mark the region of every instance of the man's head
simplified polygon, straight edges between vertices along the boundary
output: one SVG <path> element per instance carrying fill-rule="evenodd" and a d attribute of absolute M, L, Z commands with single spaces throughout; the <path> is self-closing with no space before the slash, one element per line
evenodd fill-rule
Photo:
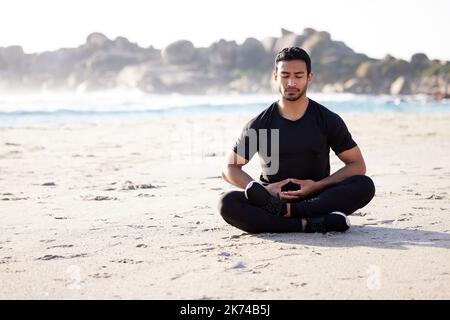
<path fill-rule="evenodd" d="M 283 98 L 289 101 L 295 101 L 306 95 L 307 88 L 312 80 L 313 75 L 311 71 L 311 61 L 307 52 L 299 47 L 290 47 L 282 49 L 277 55 L 275 61 L 274 80 L 276 81 L 279 91 Z"/>

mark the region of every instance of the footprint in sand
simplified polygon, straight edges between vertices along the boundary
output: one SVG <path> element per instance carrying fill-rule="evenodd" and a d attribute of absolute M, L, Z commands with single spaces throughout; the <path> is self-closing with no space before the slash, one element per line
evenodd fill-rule
<path fill-rule="evenodd" d="M 149 194 L 141 193 L 136 196 L 138 197 L 144 197 L 146 198 L 151 197 L 155 197 L 155 195 L 153 194 Z"/>
<path fill-rule="evenodd" d="M 42 239 L 44 240 L 40 240 L 40 242 L 48 243 L 56 241 L 56 239 Z"/>
<path fill-rule="evenodd" d="M 135 184 L 131 181 L 125 181 L 123 184 L 121 189 L 123 190 L 127 190 L 146 189 L 151 189 L 164 187 L 150 184 Z"/>
<path fill-rule="evenodd" d="M 86 201 L 97 201 L 114 200 L 118 200 L 118 198 L 116 197 L 105 196 L 101 196 L 85 195 L 87 196 L 82 196 L 82 199 Z"/>
<path fill-rule="evenodd" d="M 18 262 L 12 258 L 14 257 L 8 256 L 7 257 L 3 257 L 0 261 L 0 264 L 6 264 L 14 262 Z"/>
<path fill-rule="evenodd" d="M 196 209 L 203 209 L 212 208 L 210 206 L 206 205 L 197 205 L 193 207 Z"/>
<path fill-rule="evenodd" d="M 299 284 L 300 283 L 290 282 L 290 285 L 297 287 L 303 287 L 307 285 L 308 284 L 304 282 Z"/>
<path fill-rule="evenodd" d="M 381 220 L 383 221 L 379 221 L 378 224 L 390 224 L 394 222 L 395 221 L 397 220 Z"/>
<path fill-rule="evenodd" d="M 69 245 L 64 244 L 62 245 L 56 245 L 48 247 L 47 248 L 47 249 L 58 248 L 70 248 L 75 246 L 71 244 Z"/>
<path fill-rule="evenodd" d="M 35 260 L 41 260 L 45 261 L 50 260 L 62 259 L 66 258 L 64 256 L 56 255 L 45 255 L 42 257 L 40 257 Z"/>
<path fill-rule="evenodd" d="M 231 254 L 227 252 L 223 251 L 225 252 L 220 252 L 218 255 L 218 256 L 225 257 L 227 258 L 231 256 Z"/>
<path fill-rule="evenodd" d="M 272 288 L 268 286 L 267 286 L 263 288 L 259 287 L 255 287 L 250 290 L 253 292 L 260 292 L 262 293 L 272 291 L 280 291 L 280 289 L 278 288 Z"/>
<path fill-rule="evenodd" d="M 436 195 L 438 194 L 435 194 L 431 195 L 432 196 L 426 198 L 426 199 L 430 199 L 439 200 L 445 199 L 445 196 L 442 194 Z"/>
<path fill-rule="evenodd" d="M 80 253 L 82 254 L 77 254 L 68 256 L 54 255 L 45 255 L 42 257 L 36 258 L 36 260 L 46 261 L 50 260 L 67 259 L 71 259 L 76 258 L 85 257 L 88 255 L 85 253 Z"/>
<path fill-rule="evenodd" d="M 0 199 L 0 200 L 5 201 L 14 201 L 27 200 L 31 198 L 29 197 L 4 197 Z"/>
<path fill-rule="evenodd" d="M 110 261 L 112 262 L 124 264 L 139 264 L 143 262 L 142 260 L 136 260 L 124 258 L 123 259 L 115 260 Z"/>
<path fill-rule="evenodd" d="M 225 269 L 226 270 L 239 269 L 243 269 L 247 268 L 246 264 L 242 261 L 239 261 L 239 262 L 232 266 L 232 267 Z"/>
<path fill-rule="evenodd" d="M 125 225 L 128 227 L 136 229 L 143 229 L 144 227 L 144 225 Z"/>
<path fill-rule="evenodd" d="M 111 274 L 107 273 L 94 273 L 96 274 L 87 275 L 90 277 L 98 279 L 105 278 L 103 279 L 110 278 L 112 275 Z"/>
<path fill-rule="evenodd" d="M 40 185 L 42 186 L 56 186 L 56 183 L 52 182 L 46 182 L 42 184 Z"/>

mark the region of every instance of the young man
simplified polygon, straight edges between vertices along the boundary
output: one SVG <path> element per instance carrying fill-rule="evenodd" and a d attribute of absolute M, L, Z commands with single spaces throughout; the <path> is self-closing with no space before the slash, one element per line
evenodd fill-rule
<path fill-rule="evenodd" d="M 223 179 L 245 191 L 230 191 L 222 196 L 219 203 L 219 211 L 226 222 L 242 230 L 253 233 L 270 232 L 311 232 L 346 231 L 350 226 L 348 215 L 368 204 L 375 194 L 375 188 L 371 179 L 365 175 L 366 170 L 365 163 L 359 148 L 353 139 L 344 122 L 337 114 L 307 97 L 307 89 L 313 78 L 310 56 L 303 49 L 296 47 L 289 47 L 279 52 L 275 61 L 275 69 L 273 75 L 280 93 L 280 99 L 247 123 L 233 149 L 227 157 L 227 161 L 222 171 Z M 262 173 L 258 182 L 254 180 L 241 168 L 248 163 L 257 151 L 262 161 Z M 329 149 L 332 149 L 345 166 L 330 176 Z"/>

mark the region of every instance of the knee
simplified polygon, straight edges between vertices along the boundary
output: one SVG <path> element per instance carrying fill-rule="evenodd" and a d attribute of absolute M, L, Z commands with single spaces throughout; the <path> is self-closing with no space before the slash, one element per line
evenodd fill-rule
<path fill-rule="evenodd" d="M 225 220 L 232 214 L 235 209 L 235 205 L 237 202 L 239 198 L 241 192 L 237 191 L 230 191 L 221 196 L 218 203 L 218 210 L 221 215 Z"/>
<path fill-rule="evenodd" d="M 375 191 L 375 186 L 373 180 L 369 177 L 365 175 L 358 175 L 353 177 L 356 182 L 358 183 L 359 189 L 369 201 L 374 197 L 376 190 Z"/>

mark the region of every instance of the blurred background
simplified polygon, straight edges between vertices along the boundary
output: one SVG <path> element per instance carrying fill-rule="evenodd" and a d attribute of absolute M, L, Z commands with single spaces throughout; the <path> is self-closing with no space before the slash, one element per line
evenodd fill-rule
<path fill-rule="evenodd" d="M 310 52 L 315 78 L 310 90 L 312 97 L 329 104 L 332 110 L 385 111 L 448 110 L 450 66 L 450 43 L 448 39 L 450 2 L 445 0 L 400 2 L 384 0 L 372 3 L 349 0 L 345 1 L 240 1 L 214 2 L 201 0 L 161 2 L 131 0 L 123 1 L 63 1 L 44 0 L 38 1 L 2 1 L 0 23 L 0 119 L 3 125 L 50 119 L 133 115 L 152 115 L 170 112 L 225 112 L 241 109 L 257 111 L 271 103 L 277 96 L 272 83 L 273 63 L 276 53 L 284 47 L 299 46 Z"/>

